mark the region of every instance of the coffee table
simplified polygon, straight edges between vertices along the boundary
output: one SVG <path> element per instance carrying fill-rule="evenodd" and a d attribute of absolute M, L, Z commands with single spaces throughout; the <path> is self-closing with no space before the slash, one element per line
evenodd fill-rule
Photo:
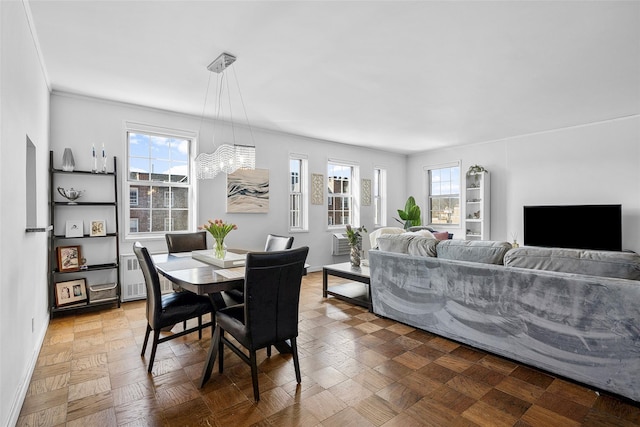
<path fill-rule="evenodd" d="M 353 267 L 350 262 L 323 266 L 323 297 L 326 298 L 330 295 L 354 304 L 365 307 L 370 311 L 372 310 L 370 295 L 370 271 L 368 266 Z M 351 280 L 351 282 L 337 284 L 329 287 L 329 276 L 333 276 Z"/>

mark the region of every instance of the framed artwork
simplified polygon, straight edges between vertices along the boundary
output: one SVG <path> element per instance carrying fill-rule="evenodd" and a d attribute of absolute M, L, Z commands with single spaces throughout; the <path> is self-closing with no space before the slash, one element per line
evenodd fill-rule
<path fill-rule="evenodd" d="M 231 174 L 227 174 L 227 213 L 267 213 L 269 210 L 269 169 L 239 169 Z"/>
<path fill-rule="evenodd" d="M 361 185 L 362 191 L 361 196 L 362 194 L 362 205 L 365 206 L 370 206 L 371 204 L 371 180 L 369 179 L 362 179 L 362 183 Z"/>
<path fill-rule="evenodd" d="M 63 247 L 57 247 L 58 270 L 61 272 L 77 271 L 80 270 L 81 264 L 81 259 L 80 246 L 65 246 Z"/>
<path fill-rule="evenodd" d="M 68 281 L 55 283 L 56 306 L 59 307 L 70 304 L 87 301 L 86 281 L 85 278 Z"/>
<path fill-rule="evenodd" d="M 69 238 L 72 237 L 83 237 L 83 220 L 67 220 L 66 222 L 65 237 Z"/>
<path fill-rule="evenodd" d="M 90 236 L 93 237 L 102 236 L 106 236 L 106 221 L 104 220 L 92 220 L 90 224 Z"/>
<path fill-rule="evenodd" d="M 313 173 L 311 182 L 312 186 L 311 197 L 311 204 L 318 205 L 322 205 L 324 201 L 324 178 L 323 174 L 317 174 Z"/>

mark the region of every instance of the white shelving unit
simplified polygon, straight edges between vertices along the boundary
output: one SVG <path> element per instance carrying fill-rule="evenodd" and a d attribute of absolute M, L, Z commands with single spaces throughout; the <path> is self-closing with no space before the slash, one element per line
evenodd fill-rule
<path fill-rule="evenodd" d="M 473 173 L 466 175 L 465 223 L 465 238 L 468 240 L 490 240 L 490 176 L 488 172 L 481 172 L 479 173 Z"/>

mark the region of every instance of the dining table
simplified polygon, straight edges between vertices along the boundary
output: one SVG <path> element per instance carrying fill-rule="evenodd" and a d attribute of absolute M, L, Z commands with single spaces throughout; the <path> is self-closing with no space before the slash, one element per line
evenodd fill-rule
<path fill-rule="evenodd" d="M 221 295 L 222 292 L 234 289 L 241 289 L 244 285 L 244 266 L 236 266 L 229 268 L 224 268 L 202 261 L 193 257 L 191 252 L 167 254 L 156 254 L 151 257 L 159 274 L 186 291 L 201 295 L 209 295 L 216 311 L 227 306 Z M 213 353 L 215 336 L 213 336 L 201 377 L 200 386 L 202 388 L 210 378 L 215 358 Z M 284 341 L 273 345 L 281 353 L 291 353 L 292 349 L 288 342 Z M 233 254 L 242 254 L 248 251 L 234 250 Z M 212 314 L 212 322 L 215 322 L 215 314 Z"/>

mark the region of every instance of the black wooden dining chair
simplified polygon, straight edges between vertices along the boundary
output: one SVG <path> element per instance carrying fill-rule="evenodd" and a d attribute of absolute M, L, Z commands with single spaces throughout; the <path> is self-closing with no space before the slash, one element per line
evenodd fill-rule
<path fill-rule="evenodd" d="M 166 243 L 169 254 L 184 252 L 189 252 L 197 250 L 207 250 L 207 240 L 206 231 L 198 231 L 200 232 L 182 233 L 169 233 L 165 234 Z M 175 292 L 181 292 L 182 288 L 173 282 L 172 287 Z M 186 319 L 183 323 L 183 329 L 187 328 Z"/>
<path fill-rule="evenodd" d="M 309 248 L 305 247 L 281 251 L 248 253 L 246 258 L 244 293 L 244 304 L 226 307 L 215 312 L 216 326 L 213 339 L 214 346 L 211 350 L 211 358 L 207 369 L 212 368 L 217 352 L 219 360 L 219 373 L 223 372 L 224 345 L 228 347 L 250 366 L 255 400 L 259 402 L 258 371 L 256 357 L 256 350 L 266 347 L 270 357 L 270 346 L 290 340 L 297 383 L 301 383 L 301 379 L 297 347 L 299 303 L 300 289 L 305 263 Z M 225 330 L 249 352 L 249 356 L 225 337 Z"/>
<path fill-rule="evenodd" d="M 141 356 L 144 356 L 150 332 L 154 332 L 152 348 L 148 369 L 148 373 L 152 371 L 157 347 L 160 343 L 197 331 L 202 338 L 202 329 L 212 325 L 212 321 L 202 325 L 202 316 L 208 313 L 213 313 L 214 308 L 208 296 L 200 296 L 190 292 L 175 292 L 162 295 L 158 273 L 146 247 L 139 242 L 135 242 L 133 248 L 144 277 L 147 291 L 146 308 L 147 326 Z M 198 326 L 160 338 L 161 329 L 196 317 L 198 318 Z"/>
<path fill-rule="evenodd" d="M 264 251 L 266 252 L 275 251 L 279 251 L 289 249 L 291 248 L 293 243 L 294 237 L 292 236 L 284 236 L 269 234 L 267 238 Z"/>
<path fill-rule="evenodd" d="M 166 244 L 167 242 L 168 253 L 189 252 L 196 250 L 203 250 L 207 249 L 206 231 L 199 231 L 201 232 L 183 233 L 169 233 L 165 234 Z"/>
<path fill-rule="evenodd" d="M 294 236 L 284 236 L 272 234 L 268 234 L 265 245 L 264 251 L 267 252 L 276 251 L 287 250 L 291 248 L 294 240 Z M 234 289 L 225 292 L 231 299 L 237 303 L 242 303 L 244 298 L 242 288 Z"/>

